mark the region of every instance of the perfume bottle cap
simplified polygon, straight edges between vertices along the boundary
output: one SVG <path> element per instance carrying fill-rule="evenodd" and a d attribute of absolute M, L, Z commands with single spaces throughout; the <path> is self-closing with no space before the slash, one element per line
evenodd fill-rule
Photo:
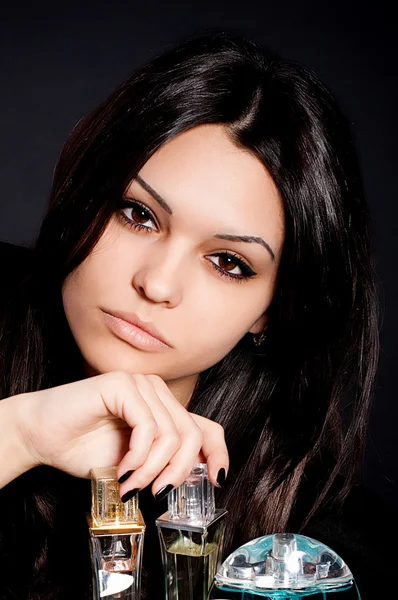
<path fill-rule="evenodd" d="M 138 517 L 138 494 L 123 504 L 119 494 L 119 485 L 117 475 L 117 467 L 101 467 L 91 469 L 91 494 L 92 492 L 91 512 L 94 523 L 98 526 L 107 525 L 124 525 L 137 523 Z"/>
<path fill-rule="evenodd" d="M 238 590 L 263 596 L 265 592 L 268 598 L 283 598 L 288 597 L 281 593 L 281 589 L 289 592 L 294 591 L 294 596 L 307 596 L 312 593 L 349 587 L 354 585 L 352 573 L 343 560 L 332 550 L 327 546 L 316 540 L 299 534 L 285 533 L 270 534 L 253 540 L 245 544 L 236 550 L 226 559 L 217 572 L 214 583 L 219 590 Z M 280 590 L 277 596 L 271 595 L 271 590 Z"/>
<path fill-rule="evenodd" d="M 168 496 L 168 513 L 169 519 L 174 520 L 190 521 L 202 523 L 211 520 L 215 514 L 215 508 L 214 487 L 208 479 L 208 471 L 206 462 L 196 464 L 188 477 L 182 485 L 172 490 Z"/>
<path fill-rule="evenodd" d="M 280 560 L 287 560 L 288 557 L 293 556 L 296 551 L 297 553 L 297 542 L 296 538 L 293 534 L 289 533 L 279 533 L 272 536 L 272 555 L 275 559 Z"/>

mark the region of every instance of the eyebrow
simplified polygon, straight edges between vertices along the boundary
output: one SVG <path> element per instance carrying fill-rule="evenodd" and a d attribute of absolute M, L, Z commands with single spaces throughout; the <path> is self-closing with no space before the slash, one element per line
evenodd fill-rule
<path fill-rule="evenodd" d="M 272 249 L 266 241 L 262 238 L 258 236 L 239 235 L 229 234 L 215 234 L 214 238 L 226 240 L 230 241 L 252 243 L 257 243 L 264 247 L 268 252 L 271 256 L 273 261 L 275 261 L 275 254 Z M 171 208 L 163 198 L 146 182 L 141 178 L 138 174 L 135 179 L 158 203 L 170 216 L 174 213 Z"/>
<path fill-rule="evenodd" d="M 164 199 L 147 183 L 138 175 L 137 175 L 135 179 L 160 205 L 170 216 L 174 213 L 170 207 Z"/>

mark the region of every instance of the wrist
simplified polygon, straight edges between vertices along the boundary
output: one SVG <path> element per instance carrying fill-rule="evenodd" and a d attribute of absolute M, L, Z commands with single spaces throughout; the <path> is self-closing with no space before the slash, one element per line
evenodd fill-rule
<path fill-rule="evenodd" d="M 30 443 L 28 423 L 26 417 L 28 412 L 26 409 L 29 401 L 28 394 L 22 394 L 6 398 L 0 401 L 0 454 L 2 462 L 2 467 L 0 477 L 0 488 L 23 473 L 40 464 L 37 456 Z"/>

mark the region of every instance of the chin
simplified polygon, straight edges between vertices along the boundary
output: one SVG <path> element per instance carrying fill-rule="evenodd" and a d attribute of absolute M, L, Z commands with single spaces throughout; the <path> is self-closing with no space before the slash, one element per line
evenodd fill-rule
<path fill-rule="evenodd" d="M 165 363 L 164 357 L 156 355 L 152 353 L 146 353 L 133 349 L 125 351 L 115 350 L 108 347 L 105 351 L 96 353 L 94 356 L 92 352 L 85 354 L 84 359 L 86 372 L 89 377 L 115 371 L 123 371 L 133 374 L 156 374 L 166 380 L 174 377 L 174 374 L 170 373 Z"/>

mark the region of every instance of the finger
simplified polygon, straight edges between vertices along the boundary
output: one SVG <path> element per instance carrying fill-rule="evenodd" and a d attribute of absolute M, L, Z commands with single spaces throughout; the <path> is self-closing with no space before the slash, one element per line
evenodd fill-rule
<path fill-rule="evenodd" d="M 128 480 L 128 488 L 142 489 L 146 487 L 158 477 L 158 476 L 169 463 L 180 445 L 180 438 L 178 437 L 174 443 L 173 439 L 169 436 L 164 436 L 157 439 L 153 444 L 145 463 L 134 472 Z"/>
<path fill-rule="evenodd" d="M 203 431 L 203 442 L 201 450 L 207 462 L 209 478 L 212 483 L 217 487 L 223 487 L 229 468 L 229 455 L 225 440 L 224 430 L 222 426 L 215 422 L 190 412 L 192 418 Z"/>
<path fill-rule="evenodd" d="M 144 462 L 149 452 L 158 430 L 158 426 L 150 408 L 143 398 L 138 389 L 135 379 L 127 373 L 121 372 L 112 372 L 106 379 L 103 385 L 105 389 L 101 389 L 101 396 L 105 406 L 110 413 L 122 419 L 131 427 L 132 431 L 129 443 L 129 451 L 123 458 L 118 466 L 117 474 L 118 478 L 124 475 L 129 471 L 134 469 Z"/>
<path fill-rule="evenodd" d="M 191 472 L 194 464 L 198 462 L 198 456 L 203 440 L 203 436 L 200 428 L 195 425 L 194 427 L 191 426 L 181 437 L 182 442 L 180 447 L 171 458 L 168 463 L 153 483 L 152 488 L 152 493 L 156 496 L 166 489 L 171 489 L 180 485 L 185 481 Z"/>
<path fill-rule="evenodd" d="M 153 378 L 153 383 L 161 399 L 169 409 L 180 430 L 183 431 L 191 426 L 192 419 L 197 424 L 203 433 L 203 444 L 201 448 L 203 454 L 208 465 L 209 478 L 212 483 L 218 487 L 222 487 L 225 481 L 229 466 L 229 457 L 222 426 L 206 418 L 190 413 L 178 402 L 162 379 L 156 376 L 148 376 Z M 180 479 L 174 469 L 165 471 L 153 486 L 153 490 L 158 490 L 161 481 L 162 483 L 167 478 L 180 481 Z M 180 453 L 172 460 L 172 466 L 177 461 L 181 461 Z M 184 471 L 187 476 L 186 467 Z M 196 461 L 191 464 L 192 467 Z"/>
<path fill-rule="evenodd" d="M 126 475 L 128 472 L 132 473 L 143 464 L 145 463 L 157 433 L 157 425 L 155 420 L 151 419 L 144 423 L 139 424 L 132 430 L 129 441 L 129 450 L 124 456 L 118 465 L 117 476 L 125 480 Z"/>
<path fill-rule="evenodd" d="M 202 430 L 195 422 L 192 418 L 193 415 L 186 410 L 176 399 L 162 379 L 155 375 L 150 375 L 154 387 L 157 391 L 160 398 L 167 407 L 172 415 L 182 436 L 183 440 L 180 451 L 174 456 L 169 465 L 161 474 L 153 484 L 152 489 L 154 494 L 158 493 L 160 489 L 171 485 L 175 486 L 179 485 L 184 481 L 191 471 L 194 464 L 198 462 L 200 453 L 203 442 L 203 435 Z M 205 422 L 212 423 L 208 420 L 204 419 Z M 203 461 L 206 461 L 202 455 Z"/>
<path fill-rule="evenodd" d="M 184 422 L 190 419 L 190 414 L 186 409 L 176 398 L 169 389 L 163 379 L 156 375 L 151 374 L 146 376 L 151 383 L 156 392 L 158 397 L 171 414 L 175 422 Z"/>
<path fill-rule="evenodd" d="M 120 490 L 120 494 L 122 495 L 131 489 L 141 489 L 149 485 L 164 468 L 181 445 L 180 435 L 173 419 L 171 415 L 159 398 L 150 380 L 145 375 L 134 375 L 135 382 L 140 393 L 147 403 L 151 411 L 157 426 L 156 436 L 154 437 L 149 451 L 146 455 L 144 461 L 138 462 L 134 454 L 137 446 L 133 443 L 130 450 L 123 460 L 126 465 L 135 465 L 134 473 L 131 474 L 126 483 Z"/>

